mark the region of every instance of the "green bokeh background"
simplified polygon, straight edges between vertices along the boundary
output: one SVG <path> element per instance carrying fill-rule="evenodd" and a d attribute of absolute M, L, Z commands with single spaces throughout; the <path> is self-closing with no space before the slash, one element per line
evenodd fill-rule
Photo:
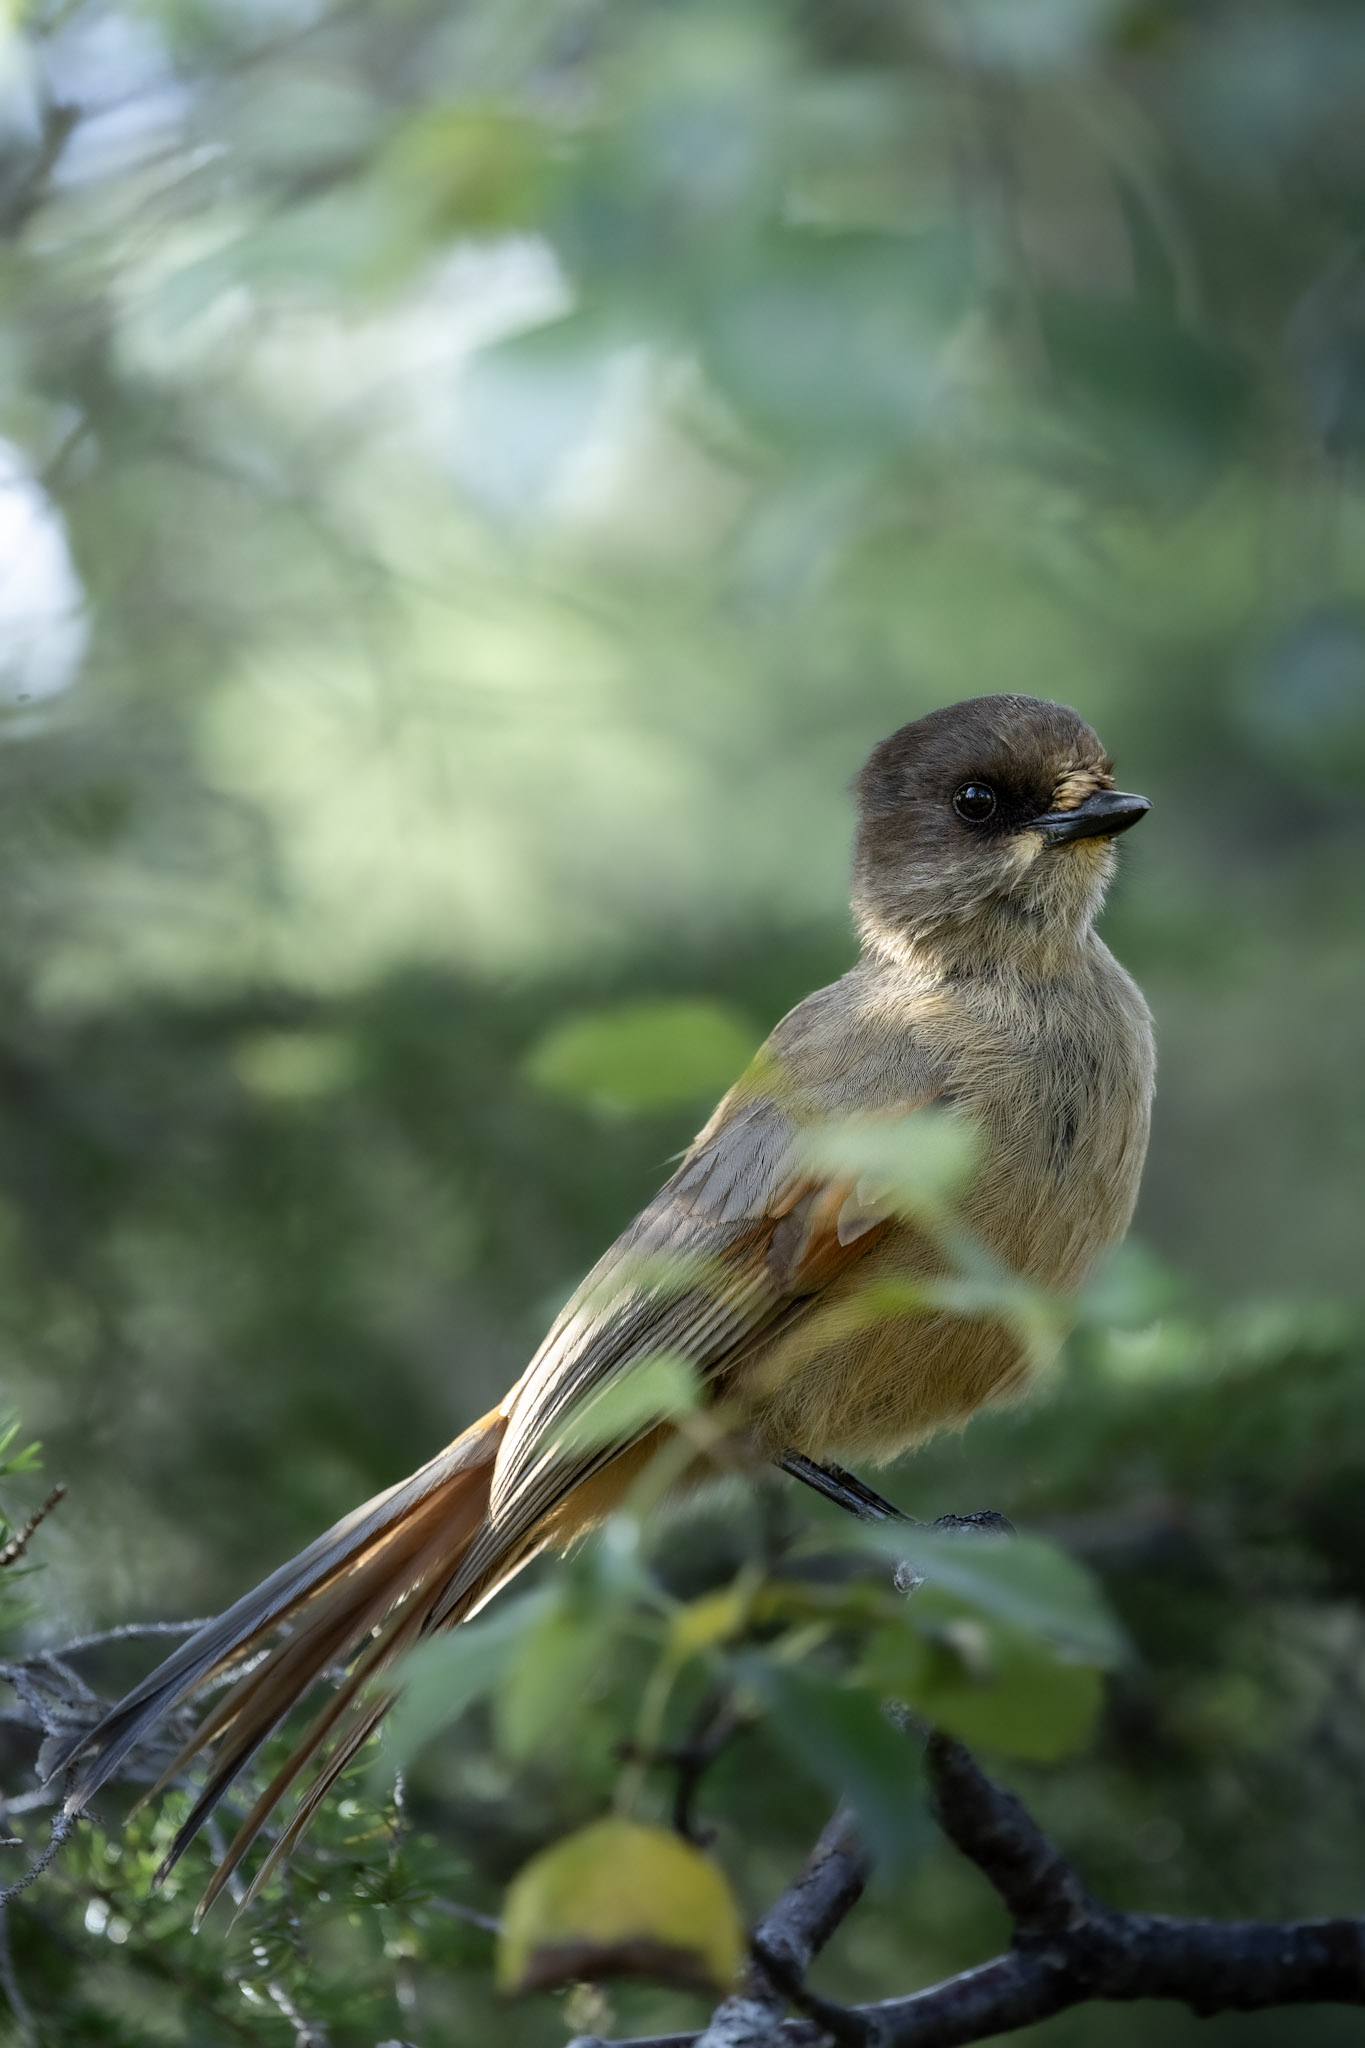
<path fill-rule="evenodd" d="M 0 537 L 0 1013 L 0 1385 L 72 1492 L 44 1538 L 36 1635 L 216 1605 L 495 1401 L 578 1276 L 663 1175 L 747 1042 L 853 957 L 845 904 L 851 774 L 886 731 L 953 697 L 1007 689 L 1063 699 L 1092 719 L 1153 816 L 1129 841 L 1104 929 L 1156 1012 L 1161 1082 L 1121 1343 L 1091 1347 L 1037 1408 L 983 1421 L 886 1481 L 917 1512 L 994 1506 L 1070 1539 L 1100 1568 L 1143 1653 L 1093 1757 L 1032 1782 L 1039 1805 L 1113 1897 L 1161 1908 L 1274 1913 L 1361 1909 L 1362 1429 L 1353 1304 L 1361 1297 L 1365 699 L 1365 26 L 1346 0 L 940 0 L 303 4 L 303 0 L 61 0 L 0 15 Z M 46 2042 L 232 2039 L 230 2023 L 96 1932 L 64 1960 L 16 1906 L 13 1936 Z M 980 1887 L 945 1856 L 841 1937 L 828 1981 L 847 1997 L 899 1991 L 984 1955 L 1000 1934 Z M 495 2013 L 475 1936 L 409 2009 L 330 2015 L 335 2042 L 557 2042 L 565 2029 L 551 2002 Z M 718 1790 L 755 1904 L 784 1877 L 813 1826 L 774 1761 Z M 696 1006 L 650 1089 L 574 1077 L 575 1020 L 669 1000 Z M 490 1785 L 458 1848 L 486 1889 L 553 1826 Z M 1040 2043 L 1178 2040 L 1180 2018 L 1144 2008 L 1058 2020 Z M 1209 2022 L 1201 2041 L 1346 2041 L 1347 2014 Z"/>

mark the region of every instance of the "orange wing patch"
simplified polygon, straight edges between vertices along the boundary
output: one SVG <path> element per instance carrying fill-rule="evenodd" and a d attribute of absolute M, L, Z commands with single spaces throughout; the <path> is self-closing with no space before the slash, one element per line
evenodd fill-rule
<path fill-rule="evenodd" d="M 766 1266 L 774 1284 L 785 1294 L 798 1296 L 818 1292 L 865 1251 L 873 1234 L 883 1231 L 891 1218 L 867 1206 L 855 1179 L 796 1182 L 768 1212 L 777 1219 L 768 1247 Z"/>

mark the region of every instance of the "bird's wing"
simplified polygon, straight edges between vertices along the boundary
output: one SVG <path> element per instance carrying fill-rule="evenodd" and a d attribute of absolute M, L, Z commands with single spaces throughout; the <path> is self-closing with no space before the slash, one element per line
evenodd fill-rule
<path fill-rule="evenodd" d="M 888 1215 L 862 1198 L 853 1177 L 839 1180 L 806 1164 L 801 1137 L 811 1115 L 787 1097 L 739 1084 L 678 1168 L 578 1288 L 504 1404 L 507 1426 L 497 1460 L 486 1528 L 441 1604 L 442 1616 L 462 1600 L 483 1572 L 509 1556 L 578 1484 L 649 1433 L 654 1424 L 648 1417 L 613 1442 L 576 1450 L 562 1439 L 567 1418 L 653 1355 L 683 1357 L 704 1378 L 711 1377 L 778 1317 L 792 1317 L 865 1250 L 886 1226 Z"/>

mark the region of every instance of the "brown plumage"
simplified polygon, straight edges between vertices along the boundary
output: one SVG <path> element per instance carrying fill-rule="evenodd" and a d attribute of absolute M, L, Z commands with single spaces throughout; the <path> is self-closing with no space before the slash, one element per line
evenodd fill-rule
<path fill-rule="evenodd" d="M 1130 1219 L 1146 1144 L 1154 1055 L 1144 1001 L 1092 929 L 1113 862 L 1112 841 L 1147 805 L 1113 791 L 1110 764 L 1094 733 L 1069 709 L 1003 695 L 950 706 L 902 729 L 878 747 L 860 775 L 853 904 L 864 948 L 857 966 L 792 1010 L 695 1140 L 677 1171 L 589 1274 L 504 1402 L 415 1475 L 356 1511 L 175 1652 L 61 1760 L 77 1766 L 69 1806 L 78 1811 L 153 1726 L 206 1682 L 254 1658 L 204 1720 L 174 1768 L 212 1744 L 211 1773 L 167 1860 L 173 1862 L 259 1746 L 328 1669 L 350 1668 L 240 1829 L 204 1903 L 209 1904 L 281 1800 L 316 1759 L 326 1759 L 255 1882 L 287 1851 L 386 1706 L 373 1677 L 418 1637 L 460 1622 L 542 1548 L 565 1546 L 609 1513 L 666 1432 L 657 1426 L 591 1451 L 571 1448 L 561 1426 L 582 1401 L 660 1351 L 687 1357 L 751 1446 L 769 1457 L 883 1459 L 1021 1384 L 1031 1361 L 1009 1320 L 980 1313 L 908 1313 L 874 1322 L 840 1311 L 870 1279 L 942 1274 L 945 1257 L 932 1238 L 859 1185 L 813 1171 L 802 1133 L 850 1113 L 900 1119 L 931 1103 L 953 1106 L 980 1126 L 983 1154 L 962 1202 L 961 1222 L 1002 1266 L 1051 1290 L 1072 1291 Z"/>

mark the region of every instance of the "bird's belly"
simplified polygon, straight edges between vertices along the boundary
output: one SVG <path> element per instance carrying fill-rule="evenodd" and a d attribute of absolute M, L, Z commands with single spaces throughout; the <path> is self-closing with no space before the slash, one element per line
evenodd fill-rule
<path fill-rule="evenodd" d="M 980 1406 L 1019 1394 L 1059 1348 L 1066 1318 L 1031 1324 L 1027 1339 L 1017 1322 L 991 1313 L 954 1312 L 904 1301 L 906 1283 L 949 1276 L 949 1261 L 923 1232 L 898 1223 L 823 1292 L 809 1314 L 773 1337 L 752 1359 L 744 1375 L 743 1399 L 770 1450 L 878 1462 L 893 1457 L 939 1428 L 959 1426 Z M 1062 1161 L 1000 1152 L 987 1162 L 963 1208 L 963 1222 L 996 1263 L 1031 1285 L 1066 1294 L 1082 1283 L 1099 1252 L 1123 1234 L 1137 1184 L 1123 1157 L 1121 1130 L 1111 1127 L 1101 1143 L 1085 1118 L 1072 1140 L 1078 1154 Z"/>
<path fill-rule="evenodd" d="M 917 1232 L 895 1229 L 824 1294 L 810 1318 L 776 1336 L 749 1362 L 742 1397 L 767 1448 L 777 1454 L 792 1450 L 816 1459 L 835 1456 L 883 1462 L 941 1427 L 959 1425 L 983 1403 L 1024 1387 L 1031 1369 L 1041 1362 L 999 1316 L 955 1313 L 894 1302 L 905 1282 L 943 1276 L 945 1268 Z M 880 1283 L 887 1283 L 887 1298 L 872 1321 L 867 1318 Z"/>

